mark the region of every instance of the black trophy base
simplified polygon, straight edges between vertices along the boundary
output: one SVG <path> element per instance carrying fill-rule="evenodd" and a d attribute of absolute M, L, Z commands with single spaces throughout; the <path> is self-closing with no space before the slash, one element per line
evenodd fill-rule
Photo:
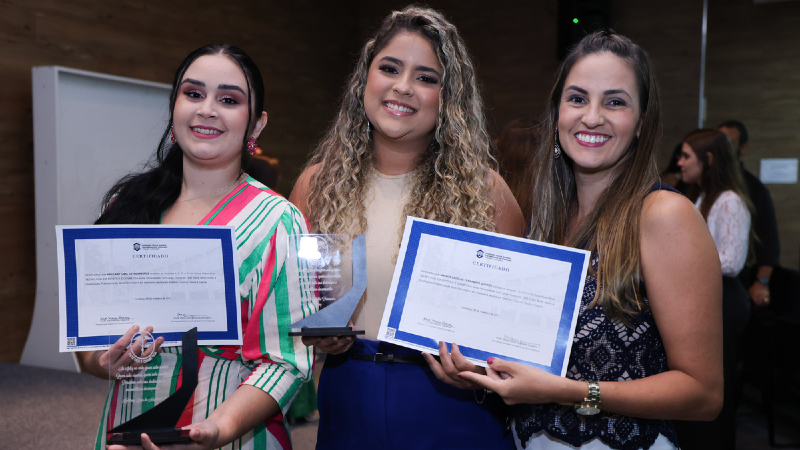
<path fill-rule="evenodd" d="M 166 429 L 156 429 L 139 432 L 134 432 L 114 433 L 107 441 L 107 445 L 142 445 L 141 434 L 145 432 L 154 444 L 171 444 L 193 442 L 189 436 L 190 430 L 183 430 L 179 428 L 168 428 Z"/>
<path fill-rule="evenodd" d="M 330 336 L 352 336 L 365 334 L 365 330 L 353 330 L 352 327 L 329 327 L 327 328 L 301 328 L 300 331 L 295 331 L 289 332 L 289 336 L 323 337 Z"/>

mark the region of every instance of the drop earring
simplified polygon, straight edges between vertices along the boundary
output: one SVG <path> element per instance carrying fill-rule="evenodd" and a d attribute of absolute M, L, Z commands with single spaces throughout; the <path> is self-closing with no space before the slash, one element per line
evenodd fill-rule
<path fill-rule="evenodd" d="M 255 138 L 251 136 L 249 140 L 247 142 L 247 146 L 248 152 L 251 156 L 254 155 L 258 146 Z"/>
<path fill-rule="evenodd" d="M 367 121 L 367 132 L 368 138 L 371 132 L 371 125 L 369 121 Z"/>
<path fill-rule="evenodd" d="M 171 143 L 175 143 L 176 141 L 174 133 L 174 128 L 172 125 L 170 128 L 169 134 L 169 138 Z"/>
<path fill-rule="evenodd" d="M 561 156 L 561 148 L 559 142 L 558 136 L 558 132 L 556 129 L 555 133 L 554 146 L 554 158 L 557 159 Z"/>

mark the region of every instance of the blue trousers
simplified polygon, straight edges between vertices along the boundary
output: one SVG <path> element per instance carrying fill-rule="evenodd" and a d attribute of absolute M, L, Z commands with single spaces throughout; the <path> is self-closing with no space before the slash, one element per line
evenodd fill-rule
<path fill-rule="evenodd" d="M 395 449 L 409 450 L 424 449 L 514 449 L 513 437 L 505 431 L 505 406 L 497 395 L 487 394 L 482 404 L 477 404 L 474 391 L 455 388 L 438 380 L 427 365 L 393 364 L 353 360 L 346 355 L 328 355 L 320 377 L 318 399 L 320 419 L 316 450 Z M 349 353 L 365 355 L 379 353 L 409 356 L 421 352 L 381 342 L 357 339 Z M 478 394 L 479 400 L 483 395 L 481 390 Z"/>

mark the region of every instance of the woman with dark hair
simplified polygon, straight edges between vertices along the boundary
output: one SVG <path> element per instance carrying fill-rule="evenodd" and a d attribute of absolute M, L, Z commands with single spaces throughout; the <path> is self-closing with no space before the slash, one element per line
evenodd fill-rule
<path fill-rule="evenodd" d="M 693 201 L 697 198 L 699 190 L 697 186 L 686 183 L 682 178 L 680 166 L 678 164 L 682 150 L 683 142 L 679 142 L 673 149 L 672 155 L 666 169 L 662 171 L 660 177 L 662 182 L 667 185 L 684 194 L 689 200 Z"/>
<path fill-rule="evenodd" d="M 660 183 L 653 153 L 662 128 L 658 86 L 647 53 L 628 39 L 609 30 L 588 35 L 565 58 L 552 89 L 544 121 L 542 141 L 534 156 L 532 191 L 536 202 L 528 238 L 589 250 L 592 255 L 571 350 L 566 377 L 559 377 L 528 365 L 490 358 L 486 376 L 466 370 L 464 357 L 456 350 L 450 355 L 440 347 L 441 365 L 428 358 L 441 379 L 466 380 L 497 393 L 512 407 L 513 431 L 518 448 L 551 449 L 676 449 L 679 444 L 670 419 L 711 420 L 717 415 L 722 400 L 720 274 L 714 244 L 701 216 L 687 199 Z"/>
<path fill-rule="evenodd" d="M 747 260 L 750 231 L 750 212 L 751 206 L 747 197 L 745 184 L 729 139 L 723 132 L 713 129 L 701 129 L 690 133 L 684 140 L 678 164 L 681 169 L 682 178 L 686 183 L 699 185 L 700 192 L 695 205 L 706 220 L 719 253 L 723 276 L 735 278 Z"/>
<path fill-rule="evenodd" d="M 503 439 L 503 421 L 488 404 L 478 405 L 472 392 L 461 391 L 436 380 L 419 352 L 376 341 L 406 218 L 409 215 L 520 236 L 525 226 L 518 206 L 502 178 L 493 170 L 489 139 L 484 126 L 483 107 L 470 57 L 455 27 L 435 10 L 411 6 L 387 16 L 374 38 L 367 41 L 345 91 L 338 115 L 297 182 L 290 199 L 307 215 L 314 233 L 366 234 L 368 289 L 352 318 L 357 328 L 366 330 L 366 339 L 332 337 L 305 341 L 333 355 L 328 355 L 320 379 L 318 449 L 498 448 L 514 446 L 509 439 Z M 448 426 L 445 433 L 423 430 L 443 421 Z M 481 389 L 477 399 L 483 401 Z"/>
<path fill-rule="evenodd" d="M 683 449 L 735 449 L 736 425 L 735 415 L 736 405 L 736 368 L 738 347 L 750 316 L 750 297 L 737 276 L 746 262 L 751 234 L 751 207 L 741 171 L 730 141 L 723 132 L 715 129 L 701 129 L 688 134 L 684 140 L 678 164 L 681 168 L 682 178 L 687 184 L 699 186 L 700 194 L 695 204 L 706 221 L 717 248 L 723 277 L 723 354 L 725 389 L 724 405 L 719 417 L 711 423 L 682 423 L 677 426 Z"/>
<path fill-rule="evenodd" d="M 286 240 L 289 234 L 306 232 L 305 222 L 298 210 L 241 170 L 268 118 L 263 109 L 264 86 L 261 75 L 252 59 L 235 46 L 209 45 L 192 52 L 178 67 L 171 94 L 169 123 L 150 169 L 121 179 L 106 195 L 104 211 L 96 224 L 230 225 L 236 228 L 238 260 L 242 262 L 239 274 L 243 345 L 207 346 L 198 347 L 198 385 L 177 426 L 189 429 L 193 444 L 184 448 L 290 449 L 289 436 L 282 417 L 302 383 L 311 379 L 312 350 L 279 329 L 278 323 L 291 323 L 315 311 L 315 306 L 301 297 L 297 261 L 287 259 Z M 112 382 L 95 448 L 105 448 L 108 430 L 163 401 L 181 385 L 182 352 L 180 347 L 160 348 L 160 337 L 148 352 L 161 352 L 143 368 L 155 386 L 155 399 L 122 383 Z M 126 347 L 140 327 L 135 326 L 107 351 L 84 352 L 79 356 L 86 371 L 106 379 L 118 368 L 134 364 Z M 143 448 L 156 448 L 147 436 L 142 434 Z"/>

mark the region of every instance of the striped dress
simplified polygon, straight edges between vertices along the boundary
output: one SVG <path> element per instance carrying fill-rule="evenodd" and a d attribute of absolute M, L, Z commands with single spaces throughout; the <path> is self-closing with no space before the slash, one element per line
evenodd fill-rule
<path fill-rule="evenodd" d="M 279 405 L 282 413 L 269 419 L 224 448 L 229 449 L 291 449 L 289 436 L 283 417 L 301 386 L 312 377 L 313 352 L 301 343 L 300 339 L 287 337 L 287 326 L 317 311 L 314 302 L 299 287 L 298 260 L 286 261 L 287 234 L 307 233 L 306 221 L 295 207 L 254 179 L 249 177 L 227 196 L 201 221 L 200 225 L 229 225 L 235 227 L 239 262 L 239 283 L 243 336 L 243 346 L 202 346 L 198 348 L 198 385 L 179 422 L 178 427 L 202 421 L 243 383 L 258 387 L 273 397 Z M 145 378 L 156 390 L 143 395 L 140 391 L 128 392 L 125 386 L 112 382 L 94 448 L 105 449 L 106 431 L 153 407 L 171 394 L 181 385 L 181 347 L 168 347 L 145 368 Z"/>

